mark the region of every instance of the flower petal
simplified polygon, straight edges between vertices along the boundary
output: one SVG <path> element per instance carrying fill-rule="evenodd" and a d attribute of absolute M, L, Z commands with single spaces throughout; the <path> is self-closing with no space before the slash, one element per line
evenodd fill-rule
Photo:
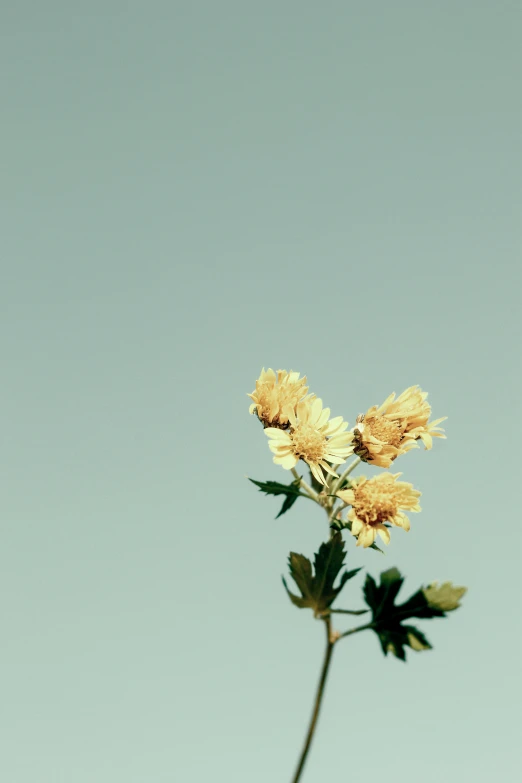
<path fill-rule="evenodd" d="M 273 459 L 274 463 L 279 464 L 285 469 L 290 470 L 298 463 L 298 459 L 292 454 L 281 456 L 275 456 Z"/>
<path fill-rule="evenodd" d="M 310 463 L 312 462 L 308 463 L 311 471 L 313 475 L 321 484 L 326 485 L 326 482 L 324 476 L 317 463 Z"/>

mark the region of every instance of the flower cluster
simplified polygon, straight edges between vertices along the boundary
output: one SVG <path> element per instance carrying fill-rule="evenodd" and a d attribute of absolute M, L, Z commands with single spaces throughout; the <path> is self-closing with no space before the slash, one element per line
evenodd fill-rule
<path fill-rule="evenodd" d="M 297 372 L 263 370 L 250 396 L 250 413 L 255 413 L 263 425 L 275 463 L 294 471 L 300 459 L 306 463 L 317 482 L 325 487 L 324 498 L 334 498 L 327 503 L 331 516 L 343 527 L 347 527 L 357 539 L 357 546 L 374 546 L 377 535 L 387 544 L 390 540 L 390 527 L 400 527 L 408 531 L 411 525 L 404 511 L 417 512 L 421 510 L 418 501 L 421 493 L 410 484 L 397 480 L 401 473 L 383 473 L 368 479 L 362 476 L 347 481 L 348 475 L 358 462 L 362 461 L 377 467 L 388 468 L 399 456 L 418 446 L 417 441 L 421 440 L 426 449 L 431 449 L 434 437 L 446 438 L 439 425 L 444 419 L 440 418 L 430 422 L 431 407 L 427 401 L 427 394 L 418 386 L 411 386 L 398 396 L 391 394 L 380 406 L 374 405 L 364 414 L 358 416 L 352 431 L 342 416 L 330 418 L 330 411 L 315 394 L 309 394 L 306 377 L 301 378 Z M 354 452 L 357 458 L 340 478 L 335 469 Z M 346 505 L 350 507 L 343 523 L 342 512 Z M 337 497 L 343 502 L 340 508 L 334 508 Z"/>

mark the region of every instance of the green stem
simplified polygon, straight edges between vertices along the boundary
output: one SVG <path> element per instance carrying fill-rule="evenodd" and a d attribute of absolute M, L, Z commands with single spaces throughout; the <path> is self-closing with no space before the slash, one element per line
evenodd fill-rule
<path fill-rule="evenodd" d="M 320 505 L 319 499 L 319 495 L 311 488 L 299 474 L 295 468 L 292 468 L 291 471 L 296 480 L 298 479 L 300 482 L 300 486 L 309 496 L 311 498 Z"/>
<path fill-rule="evenodd" d="M 364 630 L 369 629 L 374 627 L 374 623 L 372 622 L 365 625 L 353 628 L 341 634 L 339 638 L 343 638 Z"/>
<path fill-rule="evenodd" d="M 335 494 L 338 489 L 349 475 L 361 461 L 361 457 L 357 457 L 348 467 L 336 482 L 332 485 L 331 494 Z"/>
<path fill-rule="evenodd" d="M 370 610 L 356 610 L 334 609 L 329 609 L 328 611 L 331 613 L 345 614 L 356 615 L 361 615 L 368 612 Z"/>
<path fill-rule="evenodd" d="M 332 509 L 331 513 L 329 515 L 329 524 L 331 524 L 336 518 L 340 510 L 341 512 L 349 505 L 343 502 L 337 507 L 335 507 L 335 500 L 334 502 L 334 506 Z"/>
<path fill-rule="evenodd" d="M 301 777 L 314 734 L 320 709 L 326 681 L 331 661 L 332 654 L 335 642 L 331 636 L 331 623 L 329 618 L 325 618 L 325 624 L 327 637 L 327 641 L 321 674 L 316 694 L 312 716 L 307 734 L 292 783 L 298 783 Z"/>

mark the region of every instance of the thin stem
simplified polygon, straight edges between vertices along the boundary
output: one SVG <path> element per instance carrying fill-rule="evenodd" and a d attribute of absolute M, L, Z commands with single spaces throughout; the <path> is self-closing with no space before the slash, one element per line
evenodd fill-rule
<path fill-rule="evenodd" d="M 332 485 L 331 494 L 335 494 L 337 490 L 348 476 L 355 468 L 361 461 L 361 457 L 357 457 L 348 467 L 336 482 Z"/>
<path fill-rule="evenodd" d="M 342 502 L 336 509 L 335 504 L 335 500 L 334 502 L 334 506 L 332 509 L 331 513 L 329 515 L 329 521 L 330 525 L 337 517 L 337 514 L 342 511 L 349 505 L 344 502 Z"/>
<path fill-rule="evenodd" d="M 369 629 L 374 627 L 374 623 L 373 622 L 365 625 L 353 628 L 341 634 L 340 634 L 339 638 L 343 638 L 364 630 Z"/>
<path fill-rule="evenodd" d="M 300 487 L 314 500 L 321 505 L 319 502 L 319 496 L 305 481 L 299 474 L 295 468 L 292 468 L 291 471 L 296 480 L 299 479 L 300 483 Z"/>
<path fill-rule="evenodd" d="M 357 615 L 361 615 L 368 612 L 370 610 L 356 610 L 334 609 L 329 608 L 331 609 L 327 610 L 331 613 L 344 614 Z"/>
<path fill-rule="evenodd" d="M 329 618 L 325 618 L 325 624 L 327 637 L 327 641 L 324 660 L 315 700 L 312 716 L 308 731 L 295 774 L 291 783 L 298 783 L 301 777 L 314 734 L 320 709 L 326 681 L 331 661 L 331 658 L 335 642 L 331 635 L 331 623 Z"/>

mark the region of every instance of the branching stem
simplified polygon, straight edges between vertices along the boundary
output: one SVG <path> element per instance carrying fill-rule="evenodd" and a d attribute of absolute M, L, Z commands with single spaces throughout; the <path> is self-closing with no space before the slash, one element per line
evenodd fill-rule
<path fill-rule="evenodd" d="M 361 631 L 364 630 L 369 629 L 374 627 L 374 623 L 372 622 L 361 626 L 359 626 L 351 629 L 341 634 L 340 633 L 339 639 L 346 637 Z"/>

